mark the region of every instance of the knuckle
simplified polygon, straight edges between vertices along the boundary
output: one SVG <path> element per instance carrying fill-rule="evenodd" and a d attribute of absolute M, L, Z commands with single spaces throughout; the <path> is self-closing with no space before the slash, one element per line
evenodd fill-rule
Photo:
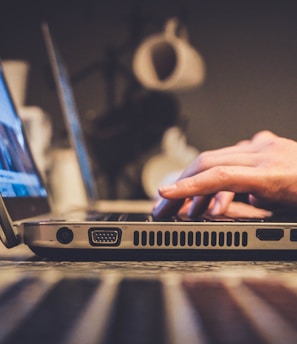
<path fill-rule="evenodd" d="M 254 135 L 252 139 L 252 142 L 260 143 L 267 142 L 272 142 L 278 137 L 270 131 L 268 130 L 262 130 Z"/>
<path fill-rule="evenodd" d="M 260 131 L 254 135 L 254 138 L 261 138 L 266 137 L 264 138 L 269 137 L 270 137 L 274 136 L 272 132 L 268 130 L 262 130 Z"/>
<path fill-rule="evenodd" d="M 215 168 L 216 170 L 215 169 L 217 179 L 221 182 L 226 182 L 230 180 L 231 175 L 230 171 L 230 167 L 227 168 L 226 166 L 219 166 Z"/>
<path fill-rule="evenodd" d="M 199 157 L 198 155 L 197 164 L 200 171 L 204 170 L 208 168 L 210 159 L 209 158 L 209 154 L 206 150 L 205 152 L 200 153 Z"/>

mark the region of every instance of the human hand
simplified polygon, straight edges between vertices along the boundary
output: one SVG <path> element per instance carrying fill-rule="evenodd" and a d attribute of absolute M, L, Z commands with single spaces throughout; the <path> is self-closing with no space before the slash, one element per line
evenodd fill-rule
<path fill-rule="evenodd" d="M 297 142 L 292 140 L 280 137 L 268 131 L 261 131 L 250 140 L 242 141 L 233 146 L 201 153 L 185 170 L 177 181 L 173 184 L 159 187 L 159 193 L 163 199 L 155 208 L 153 212 L 156 217 L 164 217 L 187 211 L 188 215 L 193 217 L 207 210 L 213 215 L 226 214 L 230 208 L 235 206 L 233 201 L 235 193 L 248 193 L 250 204 L 258 208 L 272 209 L 281 206 L 297 207 Z M 269 212 L 263 211 L 263 215 L 268 216 Z"/>

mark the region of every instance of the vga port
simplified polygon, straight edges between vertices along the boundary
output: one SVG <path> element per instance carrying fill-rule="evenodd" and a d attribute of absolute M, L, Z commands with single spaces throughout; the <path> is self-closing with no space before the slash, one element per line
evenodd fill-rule
<path fill-rule="evenodd" d="M 90 244 L 94 246 L 117 246 L 120 244 L 121 236 L 121 229 L 119 228 L 110 227 L 102 228 L 94 228 L 94 227 L 89 229 L 89 236 Z"/>

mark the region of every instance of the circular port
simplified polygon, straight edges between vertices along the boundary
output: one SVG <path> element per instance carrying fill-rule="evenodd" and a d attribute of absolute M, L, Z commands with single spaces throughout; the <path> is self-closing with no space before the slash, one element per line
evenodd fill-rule
<path fill-rule="evenodd" d="M 57 231 L 56 236 L 57 239 L 60 243 L 65 244 L 69 244 L 73 239 L 73 231 L 67 227 L 62 227 Z"/>

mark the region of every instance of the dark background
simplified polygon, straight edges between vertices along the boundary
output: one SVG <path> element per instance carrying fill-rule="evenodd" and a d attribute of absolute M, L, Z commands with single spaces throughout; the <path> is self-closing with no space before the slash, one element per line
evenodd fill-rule
<path fill-rule="evenodd" d="M 27 98 L 27 105 L 38 105 L 51 115 L 54 128 L 53 145 L 65 144 L 65 131 L 56 94 L 53 86 L 45 48 L 41 33 L 40 25 L 43 20 L 47 21 L 64 57 L 71 75 L 77 102 L 97 168 L 98 174 L 113 171 L 115 180 L 119 174 L 127 176 L 126 185 L 131 176 L 138 175 L 146 158 L 157 151 L 162 134 L 169 125 L 181 123 L 189 143 L 200 150 L 216 148 L 249 137 L 261 129 L 268 129 L 285 136 L 297 139 L 297 7 L 294 1 L 231 1 L 165 0 L 161 1 L 119 0 L 99 1 L 89 0 L 69 2 L 68 1 L 10 1 L 1 6 L 0 39 L 0 56 L 4 59 L 18 58 L 28 60 L 31 66 Z M 152 93 L 142 89 L 133 78 L 131 64 L 134 51 L 139 42 L 150 34 L 161 31 L 166 20 L 177 15 L 187 26 L 191 42 L 204 58 L 207 69 L 207 79 L 200 88 L 176 95 Z M 136 184 L 125 188 L 131 191 L 128 197 L 141 197 L 141 191 Z M 116 152 L 116 159 L 109 159 L 110 151 Z M 135 127 L 139 128 L 137 135 L 133 134 Z M 95 151 L 100 143 L 100 152 Z"/>

